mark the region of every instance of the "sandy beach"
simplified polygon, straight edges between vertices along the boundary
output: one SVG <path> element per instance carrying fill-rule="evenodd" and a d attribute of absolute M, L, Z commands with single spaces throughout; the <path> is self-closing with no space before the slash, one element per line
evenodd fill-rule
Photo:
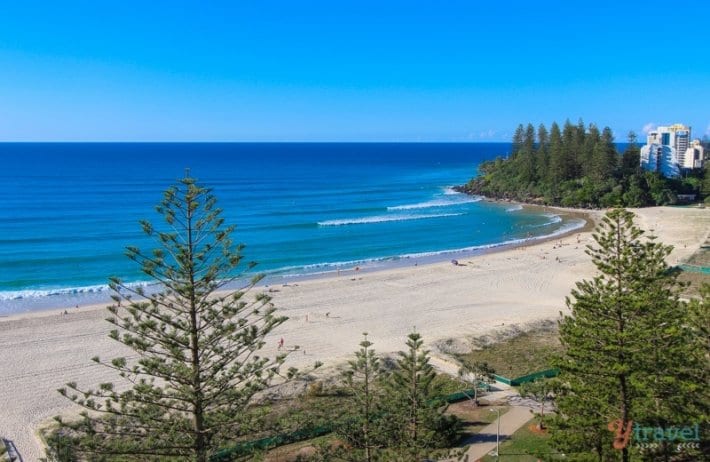
<path fill-rule="evenodd" d="M 270 340 L 267 352 L 275 352 L 278 339 L 282 337 L 287 348 L 298 344 L 301 349 L 290 357 L 288 365 L 301 366 L 319 360 L 330 366 L 338 365 L 355 350 L 363 332 L 368 332 L 377 352 L 393 352 L 403 348 L 405 336 L 415 328 L 430 345 L 449 338 L 461 341 L 506 326 L 556 318 L 565 308 L 565 298 L 578 280 L 592 276 L 595 270 L 583 248 L 591 241 L 591 232 L 584 231 L 553 239 L 461 260 L 459 267 L 446 262 L 364 273 L 349 271 L 336 276 L 267 287 L 276 305 L 289 319 Z M 106 312 L 103 307 L 81 307 L 53 311 L 0 318 L 0 435 L 14 443 L 25 461 L 37 461 L 41 455 L 41 446 L 35 435 L 37 426 L 54 416 L 72 409 L 72 404 L 55 390 L 70 380 L 88 386 L 115 379 L 114 373 L 92 363 L 89 359 L 96 355 L 106 358 L 133 354 L 108 338 L 109 324 L 105 322 Z M 660 241 L 675 247 L 668 263 L 677 264 L 690 256 L 708 237 L 710 230 L 710 209 L 657 207 L 637 210 L 639 226 L 656 234 Z M 591 219 L 599 219 L 601 212 L 589 212 Z"/>

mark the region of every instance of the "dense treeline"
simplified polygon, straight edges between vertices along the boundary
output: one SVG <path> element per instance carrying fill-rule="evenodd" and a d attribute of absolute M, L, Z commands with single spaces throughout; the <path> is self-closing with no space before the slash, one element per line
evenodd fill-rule
<path fill-rule="evenodd" d="M 588 208 L 619 206 L 636 207 L 673 204 L 678 203 L 678 194 L 697 194 L 701 197 L 710 196 L 710 173 L 707 169 L 690 172 L 681 179 L 669 179 L 640 168 L 640 151 L 634 132 L 629 133 L 627 147 L 622 153 L 618 152 L 612 131 L 607 127 L 600 130 L 594 123 L 587 126 L 580 120 L 576 126 L 567 121 L 562 128 L 554 122 L 548 130 L 542 123 L 536 130 L 532 124 L 518 126 L 512 140 L 512 153 L 507 159 L 501 158 L 482 163 L 479 167 L 479 175 L 460 189 L 466 192 L 498 199 L 507 199 L 540 204 Z"/>

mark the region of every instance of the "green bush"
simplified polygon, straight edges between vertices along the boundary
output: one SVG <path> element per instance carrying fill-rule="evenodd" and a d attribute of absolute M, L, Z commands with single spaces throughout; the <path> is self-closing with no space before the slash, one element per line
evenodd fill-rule
<path fill-rule="evenodd" d="M 45 436 L 47 448 L 46 449 L 47 456 L 45 460 L 48 462 L 72 462 L 78 459 L 77 458 L 72 437 L 60 431 L 55 431 Z"/>

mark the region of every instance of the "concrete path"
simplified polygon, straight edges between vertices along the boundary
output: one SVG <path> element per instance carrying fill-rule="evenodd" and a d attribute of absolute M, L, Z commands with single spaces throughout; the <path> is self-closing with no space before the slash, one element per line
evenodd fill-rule
<path fill-rule="evenodd" d="M 475 462 L 487 454 L 496 449 L 496 437 L 498 429 L 498 424 L 497 420 L 485 427 L 478 433 L 468 438 L 463 444 L 470 445 L 469 448 L 462 457 L 455 459 L 448 459 L 442 462 Z M 511 406 L 507 412 L 500 416 L 500 430 L 499 437 L 501 443 L 533 418 L 530 407 L 516 406 Z"/>
<path fill-rule="evenodd" d="M 491 391 L 484 394 L 479 398 L 491 403 L 507 402 L 510 406 L 508 411 L 500 417 L 500 442 L 502 442 L 533 418 L 532 408 L 539 409 L 539 404 L 534 401 L 521 398 L 516 389 L 501 383 L 497 382 L 492 384 Z M 445 459 L 441 462 L 475 462 L 496 448 L 496 436 L 498 428 L 497 418 L 495 421 L 482 429 L 479 433 L 472 435 L 462 442 L 462 446 L 470 445 L 465 454 L 458 458 Z M 459 364 L 449 358 L 438 355 L 432 355 L 429 362 L 441 372 L 447 373 L 455 377 L 458 371 Z M 491 405 L 490 409 L 495 410 Z M 550 410 L 546 408 L 546 413 Z"/>

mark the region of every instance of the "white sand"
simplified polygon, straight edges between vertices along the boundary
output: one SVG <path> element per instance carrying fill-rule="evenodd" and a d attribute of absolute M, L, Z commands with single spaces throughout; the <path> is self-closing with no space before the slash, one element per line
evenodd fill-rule
<path fill-rule="evenodd" d="M 303 348 L 288 360 L 291 365 L 299 366 L 319 360 L 329 365 L 338 364 L 355 350 L 363 332 L 368 332 L 378 352 L 392 352 L 402 349 L 406 335 L 415 327 L 429 344 L 448 338 L 463 339 L 494 330 L 502 325 L 522 324 L 537 320 L 556 318 L 565 308 L 564 300 L 577 280 L 590 277 L 595 271 L 583 247 L 592 240 L 589 232 L 581 234 L 581 243 L 577 243 L 578 232 L 559 239 L 462 260 L 463 267 L 443 263 L 358 274 L 351 272 L 335 277 L 272 287 L 274 303 L 290 318 L 270 340 L 268 349 L 273 352 L 279 338 L 283 337 L 287 347 L 298 344 Z M 106 311 L 102 307 L 69 309 L 70 315 L 62 315 L 58 310 L 0 319 L 0 435 L 14 442 L 26 462 L 38 460 L 42 451 L 34 432 L 40 423 L 72 408 L 71 403 L 54 391 L 70 380 L 88 386 L 115 379 L 114 373 L 92 363 L 89 358 L 96 355 L 106 358 L 133 353 L 107 337 Z M 653 228 L 661 241 L 676 247 L 668 262 L 674 264 L 689 256 L 707 239 L 710 228 L 710 209 L 670 208 L 638 209 L 640 225 L 646 229 Z"/>

